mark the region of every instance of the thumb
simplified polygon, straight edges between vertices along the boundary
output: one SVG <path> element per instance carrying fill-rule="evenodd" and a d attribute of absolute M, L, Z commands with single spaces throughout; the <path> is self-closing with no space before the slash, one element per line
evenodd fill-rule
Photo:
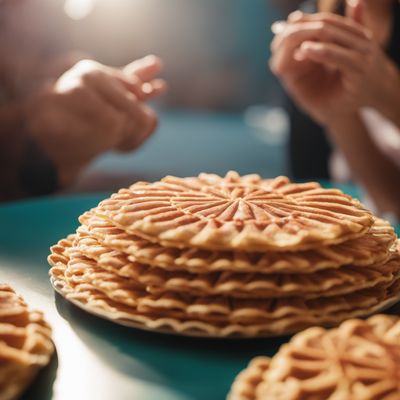
<path fill-rule="evenodd" d="M 365 3 L 364 5 L 364 0 L 347 0 L 346 15 L 354 21 L 359 23 L 363 25 L 363 18 Z"/>

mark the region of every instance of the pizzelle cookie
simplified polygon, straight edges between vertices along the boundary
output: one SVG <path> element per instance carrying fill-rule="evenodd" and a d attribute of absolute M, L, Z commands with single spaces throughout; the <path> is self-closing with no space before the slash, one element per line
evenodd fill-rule
<path fill-rule="evenodd" d="M 47 365 L 54 350 L 54 347 L 51 340 L 51 329 L 48 324 L 44 321 L 42 313 L 35 311 L 30 311 L 21 297 L 16 294 L 12 288 L 5 284 L 0 284 L 0 398 L 3 400 L 10 400 L 18 398 L 33 380 L 40 369 Z"/>
<path fill-rule="evenodd" d="M 400 257 L 394 250 L 391 258 L 386 263 L 362 267 L 344 266 L 339 269 L 326 269 L 315 273 L 303 274 L 280 274 L 240 273 L 227 271 L 204 274 L 195 274 L 184 271 L 170 271 L 136 262 L 131 262 L 125 253 L 110 249 L 95 238 L 81 233 L 76 236 L 74 249 L 79 253 L 95 261 L 98 266 L 121 277 L 130 278 L 140 283 L 150 293 L 161 294 L 166 291 L 185 293 L 198 296 L 227 295 L 233 298 L 277 298 L 295 296 L 302 296 L 306 298 L 325 297 L 353 292 L 355 287 L 362 289 L 374 286 L 380 282 L 390 281 L 400 273 Z"/>
<path fill-rule="evenodd" d="M 240 176 L 234 172 L 230 172 L 224 178 L 210 174 L 201 174 L 196 178 L 185 178 L 167 177 L 158 182 L 150 184 L 138 183 L 133 185 L 128 189 L 123 189 L 109 199 L 102 201 L 96 211 L 99 215 L 107 217 L 122 229 L 166 246 L 223 250 L 268 251 L 300 250 L 324 244 L 340 243 L 350 238 L 361 236 L 373 223 L 373 216 L 355 200 L 336 189 L 324 189 L 317 183 L 294 184 L 284 177 L 264 181 L 257 175 Z"/>
<path fill-rule="evenodd" d="M 388 307 L 400 299 L 400 257 L 396 235 L 392 227 L 363 208 L 359 202 L 335 189 L 322 189 L 318 183 L 294 184 L 284 177 L 265 180 L 256 175 L 243 176 L 230 172 L 224 177 L 205 173 L 193 178 L 167 177 L 156 183 L 139 182 L 101 202 L 98 206 L 79 217 L 80 225 L 74 233 L 51 248 L 49 259 L 52 284 L 59 293 L 85 310 L 123 324 L 144 329 L 198 336 L 225 337 L 266 337 L 293 333 L 313 325 L 334 326 L 351 317 L 367 316 Z"/>
<path fill-rule="evenodd" d="M 146 293 L 135 280 L 122 278 L 107 272 L 94 261 L 80 254 L 70 241 L 64 250 L 61 245 L 56 246 L 55 252 L 67 254 L 69 258 L 66 264 L 63 257 L 53 257 L 55 262 L 51 272 L 54 285 L 58 291 L 72 301 L 96 314 L 104 315 L 121 323 L 134 326 L 141 325 L 145 330 L 156 326 L 163 331 L 170 332 L 174 331 L 189 335 L 222 337 L 227 336 L 267 336 L 291 333 L 313 324 L 335 325 L 346 317 L 370 314 L 398 300 L 399 278 L 389 282 L 378 284 L 369 289 L 359 290 L 348 295 L 322 299 L 306 300 L 298 296 L 286 299 L 234 299 L 220 296 L 197 297 L 174 292 L 165 292 L 160 295 Z"/>
<path fill-rule="evenodd" d="M 388 258 L 391 246 L 396 241 L 396 235 L 393 228 L 386 221 L 376 218 L 370 229 L 361 237 L 334 245 L 322 246 L 309 250 L 294 252 L 260 252 L 222 251 L 191 249 L 182 249 L 170 247 L 165 247 L 124 231 L 105 219 L 96 216 L 93 211 L 84 213 L 80 218 L 82 225 L 77 231 L 84 235 L 96 238 L 107 248 L 121 251 L 128 255 L 131 261 L 160 267 L 167 270 L 176 271 L 188 271 L 194 273 L 208 273 L 212 271 L 250 272 L 274 273 L 278 272 L 293 273 L 308 273 L 328 268 L 337 268 L 343 265 L 354 265 L 359 266 L 377 264 Z"/>
<path fill-rule="evenodd" d="M 338 399 L 355 400 L 395 400 L 400 398 L 400 318 L 392 316 L 377 315 L 365 320 L 348 320 L 335 329 L 327 330 L 317 327 L 310 328 L 294 336 L 290 342 L 284 345 L 272 359 L 265 357 L 258 357 L 251 361 L 248 367 L 238 375 L 232 386 L 228 399 L 233 400 L 334 400 Z"/>

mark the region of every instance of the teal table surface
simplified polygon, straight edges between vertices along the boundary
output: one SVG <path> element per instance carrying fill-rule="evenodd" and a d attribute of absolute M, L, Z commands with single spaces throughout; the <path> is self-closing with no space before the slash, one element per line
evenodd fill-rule
<path fill-rule="evenodd" d="M 0 206 L 0 281 L 9 283 L 21 294 L 32 307 L 43 310 L 54 331 L 54 337 L 57 353 L 49 367 L 44 370 L 25 396 L 24 400 L 44 400 L 48 399 L 65 400 L 75 399 L 120 400 L 136 399 L 143 400 L 215 400 L 224 399 L 235 376 L 256 355 L 273 355 L 288 338 L 247 340 L 210 340 L 159 334 L 123 327 L 90 315 L 70 304 L 54 293 L 49 283 L 47 258 L 49 246 L 76 229 L 78 216 L 84 211 L 96 205 L 105 195 L 88 195 L 51 198 L 21 202 Z M 391 311 L 400 314 L 400 309 L 395 306 Z"/>

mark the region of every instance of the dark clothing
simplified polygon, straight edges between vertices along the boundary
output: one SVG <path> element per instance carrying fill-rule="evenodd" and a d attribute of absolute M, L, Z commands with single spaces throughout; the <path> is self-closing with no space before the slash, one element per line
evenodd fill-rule
<path fill-rule="evenodd" d="M 293 102 L 289 100 L 288 111 L 290 118 L 289 155 L 289 165 L 291 178 L 296 180 L 323 179 L 329 179 L 329 174 L 328 161 L 331 154 L 331 146 L 327 139 L 323 129 L 317 124 L 306 114 L 299 110 Z"/>
<path fill-rule="evenodd" d="M 328 163 L 332 151 L 332 147 L 327 138 L 322 127 L 317 124 L 299 109 L 290 99 L 287 107 L 290 118 L 291 132 L 289 142 L 289 155 L 290 169 L 289 173 L 293 179 L 299 180 L 314 179 L 330 179 Z M 392 32 L 387 49 L 388 56 L 400 67 L 400 2 L 394 1 Z M 343 6 L 342 9 L 337 11 L 343 15 Z"/>
<path fill-rule="evenodd" d="M 387 53 L 398 66 L 400 66 L 400 2 L 396 1 L 394 5 L 393 18 L 392 30 L 391 39 L 389 45 L 387 49 Z"/>

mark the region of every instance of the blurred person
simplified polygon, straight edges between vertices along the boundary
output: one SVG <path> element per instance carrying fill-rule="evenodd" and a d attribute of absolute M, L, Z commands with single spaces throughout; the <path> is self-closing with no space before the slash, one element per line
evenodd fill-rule
<path fill-rule="evenodd" d="M 286 22 L 277 22 L 273 28 L 276 34 L 271 45 L 272 56 L 270 62 L 271 69 L 279 78 L 294 103 L 290 110 L 291 120 L 290 158 L 293 175 L 297 179 L 349 177 L 349 171 L 371 198 L 377 212 L 400 218 L 400 6 L 398 0 L 356 0 L 344 2 L 329 0 L 318 2 L 319 11 L 310 15 L 297 10 L 289 16 Z M 336 149 L 330 165 L 328 161 L 332 144 Z M 327 141 L 323 133 L 327 134 Z"/>
<path fill-rule="evenodd" d="M 0 6 L 0 200 L 8 200 L 27 196 L 47 194 L 71 185 L 83 168 L 98 155 L 108 150 L 125 152 L 133 150 L 140 146 L 156 128 L 157 120 L 155 112 L 147 105 L 147 101 L 165 92 L 165 82 L 157 77 L 163 65 L 159 58 L 151 55 L 132 62 L 122 68 L 113 68 L 91 60 L 79 60 L 79 53 L 64 52 L 64 37 L 49 34 L 50 24 L 54 25 L 51 32 L 58 32 L 59 24 L 51 18 L 44 24 L 45 12 L 51 8 L 56 5 L 35 0 L 2 0 Z"/>

